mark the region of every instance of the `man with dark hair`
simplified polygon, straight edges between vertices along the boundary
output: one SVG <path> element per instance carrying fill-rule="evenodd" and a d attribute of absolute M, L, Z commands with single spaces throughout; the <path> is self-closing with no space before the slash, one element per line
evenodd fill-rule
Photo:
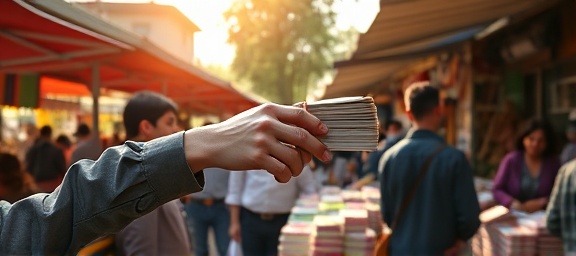
<path fill-rule="evenodd" d="M 406 112 L 413 126 L 404 139 L 388 150 L 383 156 L 379 164 L 381 187 L 382 213 L 384 221 L 391 227 L 395 220 L 400 218 L 393 231 L 388 252 L 393 255 L 457 255 L 467 240 L 473 236 L 480 224 L 479 217 L 480 210 L 473 182 L 472 171 L 463 153 L 452 147 L 446 146 L 444 139 L 436 134 L 442 124 L 443 116 L 438 90 L 427 82 L 421 82 L 410 85 L 405 94 Z M 402 204 L 407 205 L 401 217 L 397 215 Z M 413 197 L 406 203 L 402 202 L 406 199 L 413 190 Z M 420 173 L 424 173 L 419 184 L 415 182 Z M 430 158 L 428 168 L 423 164 Z"/>
<path fill-rule="evenodd" d="M 54 190 L 60 182 L 66 171 L 66 162 L 64 154 L 52 141 L 52 129 L 50 126 L 46 125 L 40 128 L 40 136 L 26 155 L 26 168 L 28 171 L 34 178 L 41 190 L 45 192 L 50 192 Z"/>
<path fill-rule="evenodd" d="M 121 254 L 126 255 L 190 255 L 190 247 L 187 226 L 182 214 L 181 203 L 177 200 L 173 200 L 159 207 L 150 213 L 134 221 L 130 224 L 116 236 L 116 245 Z M 177 110 L 175 103 L 162 95 L 151 92 L 140 92 L 133 95 L 125 107 L 123 117 L 128 140 L 139 142 L 146 142 L 157 138 L 175 133 L 181 129 L 178 127 Z"/>

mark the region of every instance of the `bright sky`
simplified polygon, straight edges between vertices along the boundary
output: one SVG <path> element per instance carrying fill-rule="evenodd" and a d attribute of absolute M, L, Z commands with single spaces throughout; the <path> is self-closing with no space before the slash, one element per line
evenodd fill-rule
<path fill-rule="evenodd" d="M 234 47 L 226 43 L 227 37 L 227 28 L 222 14 L 228 9 L 234 0 L 155 0 L 155 3 L 173 5 L 179 9 L 201 28 L 201 32 L 196 33 L 195 38 L 195 56 L 204 64 L 213 64 L 227 66 L 231 64 L 234 56 Z M 338 28 L 344 30 L 354 27 L 361 32 L 365 32 L 370 26 L 378 11 L 378 6 L 379 0 L 336 0 L 335 10 L 338 14 L 337 23 Z"/>
<path fill-rule="evenodd" d="M 234 56 L 234 47 L 226 43 L 227 39 L 227 28 L 222 14 L 230 7 L 234 0 L 102 0 L 109 2 L 153 2 L 160 4 L 173 5 L 179 9 L 201 28 L 202 32 L 197 32 L 195 36 L 195 46 L 194 53 L 195 57 L 199 59 L 202 64 L 212 64 L 226 66 L 230 65 Z M 335 0 L 334 8 L 337 15 L 337 28 L 343 30 L 347 30 L 352 27 L 361 32 L 365 32 L 369 27 L 374 19 L 379 9 L 379 0 Z M 67 0 L 70 1 L 87 1 L 85 0 Z"/>

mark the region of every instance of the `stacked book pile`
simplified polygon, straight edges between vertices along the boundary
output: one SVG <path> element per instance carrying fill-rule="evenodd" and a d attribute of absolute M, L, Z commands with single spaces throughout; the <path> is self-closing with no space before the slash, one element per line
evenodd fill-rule
<path fill-rule="evenodd" d="M 361 209 L 340 209 L 340 214 L 344 219 L 344 233 L 364 233 L 368 227 L 368 214 L 367 210 Z"/>
<path fill-rule="evenodd" d="M 373 98 L 369 97 L 346 97 L 323 100 L 307 104 L 307 110 L 322 121 L 329 129 L 328 135 L 318 138 L 332 151 L 373 151 L 377 150 L 378 138 L 379 133 L 376 109 Z"/>
<path fill-rule="evenodd" d="M 368 202 L 376 204 L 380 204 L 381 197 L 381 193 L 379 188 L 378 188 L 366 186 L 361 189 L 361 192 L 366 202 Z"/>
<path fill-rule="evenodd" d="M 373 230 L 369 229 L 368 211 L 364 209 L 340 209 L 340 214 L 344 219 L 344 224 L 345 242 L 344 249 L 345 255 L 370 255 L 373 253 L 376 234 Z"/>
<path fill-rule="evenodd" d="M 340 187 L 336 186 L 325 186 L 320 189 L 320 195 L 340 195 L 341 191 L 342 191 Z"/>
<path fill-rule="evenodd" d="M 317 206 L 296 206 L 292 208 L 290 216 L 288 222 L 291 223 L 312 223 L 314 217 L 318 214 L 318 210 Z"/>
<path fill-rule="evenodd" d="M 376 241 L 376 233 L 372 230 L 368 229 L 364 232 L 356 233 L 346 233 L 344 240 L 344 254 L 348 256 L 369 256 L 373 255 L 374 250 Z"/>
<path fill-rule="evenodd" d="M 279 248 L 278 246 L 279 255 L 284 256 L 306 256 L 310 254 L 309 248 L 310 240 L 310 235 L 312 232 L 313 227 L 311 224 L 303 223 L 289 223 L 281 229 L 281 234 L 279 238 Z"/>
<path fill-rule="evenodd" d="M 563 248 L 563 244 L 561 238 L 556 236 L 551 235 L 548 231 L 546 227 L 546 221 L 544 212 L 540 212 L 532 215 L 532 219 L 534 219 L 536 224 L 536 231 L 538 235 L 537 244 L 538 255 L 542 256 L 555 255 L 564 255 Z"/>
<path fill-rule="evenodd" d="M 349 203 L 355 203 L 353 202 L 360 203 L 364 203 L 365 201 L 363 194 L 361 191 L 351 190 L 343 190 L 341 193 L 344 202 Z"/>
<path fill-rule="evenodd" d="M 537 234 L 535 230 L 531 228 L 514 224 L 497 224 L 492 227 L 488 228 L 488 233 L 492 233 L 491 236 L 493 236 L 492 243 L 492 249 L 493 255 L 507 255 L 511 256 L 516 255 L 536 255 L 537 251 Z"/>
<path fill-rule="evenodd" d="M 367 210 L 368 214 L 368 222 L 369 228 L 375 232 L 376 232 L 377 237 L 378 237 L 382 234 L 383 222 L 379 204 L 370 203 L 366 203 L 365 209 Z"/>
<path fill-rule="evenodd" d="M 326 214 L 334 213 L 335 215 L 341 208 L 342 210 L 345 206 L 344 202 L 341 195 L 336 195 L 328 194 L 326 195 L 322 195 L 321 198 L 318 208 L 319 212 Z"/>
<path fill-rule="evenodd" d="M 344 219 L 340 216 L 317 215 L 314 219 L 313 224 L 314 226 L 311 237 L 311 255 L 318 256 L 323 256 L 342 255 L 344 245 L 343 236 L 343 231 Z"/>
<path fill-rule="evenodd" d="M 492 226 L 502 223 L 514 223 L 516 222 L 515 218 L 507 208 L 502 206 L 496 206 L 484 211 L 480 214 L 480 218 L 481 224 L 477 233 L 472 239 L 472 249 L 473 255 L 477 256 L 484 255 L 494 255 L 493 250 L 493 242 L 496 239 L 494 235 L 495 232 L 489 232 L 489 230 L 492 231 Z"/>

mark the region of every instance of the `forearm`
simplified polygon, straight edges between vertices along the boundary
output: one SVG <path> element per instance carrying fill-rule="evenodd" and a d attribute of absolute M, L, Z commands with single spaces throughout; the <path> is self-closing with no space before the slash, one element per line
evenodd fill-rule
<path fill-rule="evenodd" d="M 38 194 L 11 205 L 0 201 L 2 226 L 1 225 L 0 254 L 76 254 L 81 247 L 101 236 L 116 233 L 133 220 L 151 211 L 164 203 L 190 193 L 200 191 L 203 184 L 203 173 L 198 174 L 198 181 L 188 167 L 184 154 L 182 132 L 146 144 L 132 143 L 107 150 L 97 162 L 85 160 L 75 164 L 71 167 L 60 187 L 51 194 Z"/>
<path fill-rule="evenodd" d="M 240 206 L 238 205 L 229 205 L 230 215 L 230 221 L 231 225 L 240 225 Z"/>

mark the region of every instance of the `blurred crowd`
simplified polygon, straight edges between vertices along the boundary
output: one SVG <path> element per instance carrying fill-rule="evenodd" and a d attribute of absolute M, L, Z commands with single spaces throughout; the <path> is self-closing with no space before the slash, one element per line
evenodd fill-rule
<path fill-rule="evenodd" d="M 383 170 L 382 159 L 386 158 L 384 165 L 392 163 L 394 156 L 383 157 L 392 147 L 397 154 L 413 137 L 407 138 L 401 147 L 394 147 L 407 136 L 416 136 L 399 121 L 393 119 L 381 124 L 378 150 L 371 152 L 335 152 L 331 161 L 323 162 L 315 158 L 306 165 L 302 174 L 286 183 L 278 183 L 273 176 L 263 170 L 254 170 L 246 172 L 231 172 L 221 169 L 215 169 L 205 172 L 205 186 L 202 192 L 186 196 L 166 204 L 149 214 L 135 221 L 114 237 L 116 248 L 119 254 L 134 254 L 140 252 L 210 255 L 210 240 L 215 241 L 217 254 L 228 255 L 229 244 L 239 243 L 245 255 L 276 255 L 280 231 L 287 222 L 290 212 L 300 194 L 315 194 L 324 186 L 338 186 L 342 188 L 358 190 L 365 186 L 384 187 L 379 181 Z M 571 115 L 566 131 L 567 143 L 559 155 L 556 151 L 555 133 L 547 122 L 536 119 L 527 121 L 524 129 L 520 131 L 515 150 L 507 155 L 502 161 L 494 181 L 493 195 L 496 203 L 513 209 L 529 212 L 544 210 L 549 202 L 556 177 L 561 165 L 576 158 L 576 110 Z M 35 127 L 31 125 L 26 127 L 26 137 L 12 153 L 0 153 L 0 199 L 13 202 L 39 192 L 51 192 L 56 190 L 71 164 L 90 164 L 89 160 L 97 160 L 104 149 L 87 124 L 80 124 L 74 134 L 74 141 L 65 135 L 53 136 L 51 126 Z M 143 92 L 135 95 L 126 106 L 124 116 L 127 139 L 144 142 L 182 130 L 177 123 L 177 106 L 170 100 L 156 93 Z M 123 143 L 118 138 L 111 146 Z M 214 238 L 209 238 L 210 230 L 214 232 Z M 442 120 L 439 114 L 435 120 Z"/>

